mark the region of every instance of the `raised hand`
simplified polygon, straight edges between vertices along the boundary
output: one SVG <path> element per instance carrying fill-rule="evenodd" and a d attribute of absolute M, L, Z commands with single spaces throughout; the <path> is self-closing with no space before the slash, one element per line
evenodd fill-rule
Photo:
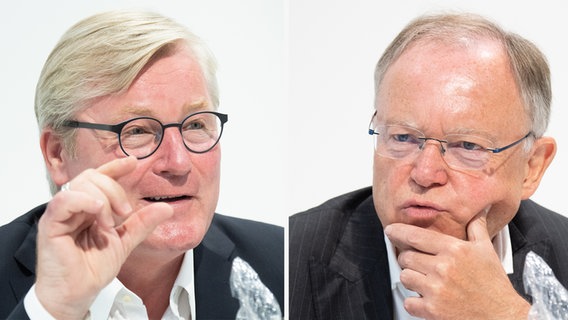
<path fill-rule="evenodd" d="M 385 232 L 398 251 L 398 261 L 402 269 L 400 280 L 407 289 L 417 292 L 421 296 L 407 298 L 404 303 L 405 309 L 413 316 L 428 319 L 526 319 L 530 306 L 515 290 L 510 282 L 491 241 L 486 224 L 487 209 L 471 221 L 467 228 L 467 240 L 462 240 L 438 232 L 404 224 L 391 224 L 385 228 Z"/>
<path fill-rule="evenodd" d="M 136 168 L 137 160 L 132 157 L 110 161 L 97 169 L 89 169 L 76 176 L 70 183 L 70 190 L 59 192 L 53 197 L 39 222 L 37 242 L 38 251 L 36 289 L 37 297 L 47 311 L 58 319 L 82 319 L 97 295 L 118 273 L 122 265 L 132 250 L 150 234 L 158 224 L 172 216 L 174 210 L 166 203 L 155 203 L 133 212 L 124 191 L 116 179 L 128 174 Z"/>

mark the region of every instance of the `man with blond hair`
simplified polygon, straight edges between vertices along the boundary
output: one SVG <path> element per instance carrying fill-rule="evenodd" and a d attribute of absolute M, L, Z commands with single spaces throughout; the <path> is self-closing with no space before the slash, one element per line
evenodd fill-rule
<path fill-rule="evenodd" d="M 48 203 L 40 206 L 0 229 L 0 298 L 0 318 L 67 319 L 234 319 L 238 316 L 267 315 L 280 317 L 283 300 L 283 231 L 281 227 L 216 214 L 220 176 L 220 139 L 228 116 L 217 111 L 219 102 L 214 58 L 202 41 L 181 25 L 159 14 L 134 11 L 102 12 L 80 21 L 65 33 L 46 61 L 37 86 L 35 108 L 41 133 L 40 142 L 54 198 Z"/>

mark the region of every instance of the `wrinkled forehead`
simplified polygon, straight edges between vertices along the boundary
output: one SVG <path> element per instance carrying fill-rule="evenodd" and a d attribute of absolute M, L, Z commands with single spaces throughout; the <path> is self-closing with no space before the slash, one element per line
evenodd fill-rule
<path fill-rule="evenodd" d="M 488 124 L 487 130 L 500 130 L 506 121 L 523 128 L 527 126 L 528 120 L 516 82 L 506 53 L 498 41 L 481 40 L 473 43 L 456 45 L 444 42 L 427 42 L 419 43 L 407 49 L 387 70 L 378 89 L 375 104 L 378 122 L 400 122 L 413 123 L 420 128 L 436 126 L 442 123 L 446 127 L 453 123 L 457 126 L 467 126 L 470 130 Z"/>

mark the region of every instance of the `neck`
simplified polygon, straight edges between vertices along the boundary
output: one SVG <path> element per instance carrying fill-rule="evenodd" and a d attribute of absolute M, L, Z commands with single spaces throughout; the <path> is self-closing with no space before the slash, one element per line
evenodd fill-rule
<path fill-rule="evenodd" d="M 124 264 L 118 275 L 118 279 L 130 290 L 143 300 L 148 313 L 149 319 L 160 319 L 163 315 L 168 307 L 170 294 L 180 269 L 184 257 L 183 253 L 168 259 L 161 257 L 150 259 L 146 256 L 138 256 L 133 252 Z"/>

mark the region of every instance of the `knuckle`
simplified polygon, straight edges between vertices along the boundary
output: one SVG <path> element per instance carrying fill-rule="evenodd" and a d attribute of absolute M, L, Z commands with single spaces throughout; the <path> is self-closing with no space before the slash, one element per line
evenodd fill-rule
<path fill-rule="evenodd" d="M 422 241 L 420 237 L 415 233 L 409 233 L 406 238 L 407 242 L 410 246 L 415 247 L 421 243 Z"/>
<path fill-rule="evenodd" d="M 407 267 L 411 261 L 410 252 L 406 251 L 404 251 L 399 254 L 398 259 L 399 265 L 403 268 Z"/>
<path fill-rule="evenodd" d="M 403 285 L 407 286 L 411 278 L 411 275 L 410 277 L 408 269 L 402 269 L 400 275 L 400 280 Z"/>
<path fill-rule="evenodd" d="M 431 303 L 427 303 L 426 305 L 425 303 L 425 312 L 428 316 L 427 315 L 426 319 L 438 319 L 434 316 L 437 315 L 437 309 L 435 305 Z"/>
<path fill-rule="evenodd" d="M 417 306 L 408 299 L 405 299 L 403 304 L 405 309 L 410 315 L 415 316 L 417 312 L 416 307 Z"/>
<path fill-rule="evenodd" d="M 443 277 L 447 276 L 450 271 L 451 267 L 450 266 L 446 261 L 438 263 L 434 266 L 434 270 L 437 275 L 443 278 Z"/>
<path fill-rule="evenodd" d="M 433 297 L 440 297 L 444 290 L 444 287 L 440 282 L 434 281 L 430 284 L 429 289 L 430 287 L 430 295 Z"/>
<path fill-rule="evenodd" d="M 449 253 L 453 256 L 457 255 L 461 255 L 464 254 L 467 248 L 467 247 L 463 242 L 459 241 L 455 241 L 448 244 L 447 249 Z"/>

